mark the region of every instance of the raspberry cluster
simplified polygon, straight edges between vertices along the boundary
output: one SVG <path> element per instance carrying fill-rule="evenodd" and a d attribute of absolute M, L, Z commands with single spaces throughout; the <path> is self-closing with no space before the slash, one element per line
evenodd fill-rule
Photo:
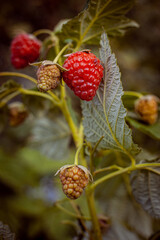
<path fill-rule="evenodd" d="M 24 33 L 25 34 L 20 34 L 16 36 L 13 40 L 11 44 L 11 61 L 14 67 L 18 69 L 26 67 L 29 63 L 33 63 L 39 56 L 40 52 L 41 42 L 36 38 L 33 35 Z"/>
<path fill-rule="evenodd" d="M 149 124 L 154 124 L 156 121 L 158 117 L 158 98 L 152 95 L 147 95 L 142 97 L 135 102 L 135 111 L 139 114 L 141 119 L 145 122 Z"/>
<path fill-rule="evenodd" d="M 67 197 L 71 199 L 75 199 L 79 198 L 82 193 L 84 189 L 87 185 L 89 181 L 89 171 L 83 167 L 79 165 L 74 165 L 76 166 L 66 167 L 62 167 L 62 169 L 60 169 L 60 177 L 62 185 L 63 190 Z"/>
<path fill-rule="evenodd" d="M 47 91 L 55 88 L 59 85 L 61 78 L 61 73 L 60 69 L 55 65 L 57 64 L 48 64 L 50 65 L 43 63 L 45 64 L 41 63 L 43 64 L 38 68 L 37 75 L 37 87 L 38 87 L 40 91 L 46 92 Z"/>
<path fill-rule="evenodd" d="M 69 70 L 62 73 L 63 77 L 63 78 L 66 83 L 74 92 L 80 99 L 88 101 L 92 100 L 95 95 L 100 83 L 103 76 L 103 67 L 100 63 L 100 60 L 92 53 L 83 51 L 79 51 L 70 55 L 69 56 L 65 61 L 63 67 Z"/>

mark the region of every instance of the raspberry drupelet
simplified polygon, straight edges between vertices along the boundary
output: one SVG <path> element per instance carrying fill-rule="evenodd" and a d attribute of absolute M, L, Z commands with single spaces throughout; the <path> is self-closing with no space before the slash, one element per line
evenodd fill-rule
<path fill-rule="evenodd" d="M 69 70 L 67 71 L 62 73 L 63 78 L 69 88 L 74 91 L 75 95 L 77 95 L 80 99 L 88 101 L 92 100 L 95 95 L 100 83 L 103 76 L 103 67 L 100 62 L 100 60 L 92 53 L 83 51 L 79 51 L 70 55 L 69 56 L 65 61 L 63 67 Z"/>

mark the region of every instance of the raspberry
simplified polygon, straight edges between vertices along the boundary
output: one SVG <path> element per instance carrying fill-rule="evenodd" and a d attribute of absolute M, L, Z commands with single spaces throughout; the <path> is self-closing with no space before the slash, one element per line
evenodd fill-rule
<path fill-rule="evenodd" d="M 8 105 L 9 115 L 9 122 L 10 126 L 14 127 L 18 126 L 25 121 L 25 120 L 28 116 L 28 114 L 27 110 L 23 104 L 24 103 L 18 102 L 13 102 Z"/>
<path fill-rule="evenodd" d="M 38 78 L 37 83 L 37 87 L 38 87 L 40 91 L 46 92 L 47 91 L 55 88 L 59 85 L 61 78 L 61 72 L 57 65 L 53 63 L 50 61 L 44 61 L 40 67 L 38 68 L 37 75 Z"/>
<path fill-rule="evenodd" d="M 93 53 L 82 51 L 71 54 L 67 59 L 66 59 L 63 66 L 64 68 L 70 70 L 62 73 L 63 78 L 66 83 L 74 92 L 80 99 L 88 101 L 92 100 L 95 95 L 98 88 L 101 80 L 103 76 L 103 67 L 100 63 L 100 61 Z"/>
<path fill-rule="evenodd" d="M 139 114 L 141 119 L 149 124 L 154 124 L 156 121 L 158 117 L 158 98 L 152 95 L 147 95 L 138 99 L 135 103 L 135 111 Z"/>
<path fill-rule="evenodd" d="M 18 34 L 13 40 L 11 44 L 11 61 L 14 67 L 17 68 L 17 69 L 26 67 L 28 64 L 34 62 L 39 56 L 40 52 L 41 42 L 32 35 L 30 34 Z"/>
<path fill-rule="evenodd" d="M 84 189 L 87 185 L 89 181 L 90 173 L 86 168 L 80 165 L 65 165 L 67 166 L 63 166 L 56 174 L 58 174 L 60 171 L 60 177 L 62 185 L 63 191 L 66 195 L 67 197 L 71 199 L 75 199 L 79 198 L 82 193 Z"/>

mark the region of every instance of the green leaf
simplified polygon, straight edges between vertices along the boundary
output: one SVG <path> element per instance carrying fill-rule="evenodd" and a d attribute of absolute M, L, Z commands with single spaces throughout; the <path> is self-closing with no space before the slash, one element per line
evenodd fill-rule
<path fill-rule="evenodd" d="M 115 55 L 111 53 L 111 51 L 108 40 L 107 36 L 104 32 L 102 35 L 100 52 L 101 60 L 105 67 L 104 75 L 104 79 L 101 83 L 98 90 L 96 95 L 93 100 L 89 102 L 83 101 L 82 104 L 82 108 L 84 120 L 83 121 L 84 131 L 87 141 L 95 144 L 103 135 L 104 137 L 99 145 L 100 148 L 107 149 L 113 149 L 126 152 L 137 152 L 137 146 L 133 143 L 132 138 L 131 131 L 125 121 L 126 111 L 123 105 L 121 98 L 123 91 L 122 84 L 120 80 L 120 74 L 119 69 L 117 65 Z"/>
<path fill-rule="evenodd" d="M 62 41 L 67 39 L 71 39 L 75 42 L 77 42 L 77 47 L 84 43 L 91 44 L 99 44 L 100 36 L 104 30 L 110 35 L 114 36 L 117 35 L 123 35 L 127 28 L 133 27 L 137 27 L 138 25 L 136 22 L 131 20 L 124 16 L 131 8 L 134 4 L 134 0 L 91 0 L 87 9 L 86 9 L 77 16 L 63 25 L 62 30 L 59 36 Z"/>
<path fill-rule="evenodd" d="M 0 97 L 2 93 L 10 89 L 17 90 L 20 86 L 21 85 L 16 82 L 12 80 L 8 80 L 8 81 L 1 85 L 0 90 Z"/>
<path fill-rule="evenodd" d="M 152 125 L 148 125 L 138 121 L 129 117 L 127 117 L 127 122 L 133 127 L 144 133 L 149 136 L 155 139 L 160 140 L 160 120 L 154 124 Z"/>
<path fill-rule="evenodd" d="M 117 190 L 111 198 L 107 202 L 107 215 L 112 218 L 112 222 L 117 222 L 117 221 L 122 224 L 122 223 L 128 226 L 128 228 L 134 230 L 134 232 L 142 236 L 146 239 L 151 235 L 153 231 L 152 226 L 152 221 L 150 217 L 139 205 L 135 203 L 131 197 L 129 197 L 127 192 L 126 191 L 126 187 L 123 186 L 125 185 L 120 185 L 117 189 Z"/>
<path fill-rule="evenodd" d="M 154 173 L 153 172 L 146 169 L 147 170 L 138 170 L 134 172 L 131 176 L 131 182 L 133 194 L 137 202 L 141 204 L 141 205 L 144 209 L 146 211 L 152 216 L 155 218 L 160 218 L 160 190 L 159 192 L 160 186 L 160 168 L 156 167 L 152 168 L 152 169 L 156 170 L 158 174 Z M 148 162 L 153 163 L 160 163 L 160 158 L 159 160 L 151 161 L 147 161 L 148 164 Z M 146 163 L 146 161 L 142 161 L 141 163 Z"/>
<path fill-rule="evenodd" d="M 5 152 L 1 151 L 0 152 L 0 183 L 10 188 L 15 190 L 16 192 L 23 191 L 25 185 L 26 186 L 33 186 L 31 187 L 37 186 L 41 177 L 46 175 L 50 176 L 51 174 L 55 174 L 58 169 L 62 166 L 62 162 L 57 160 L 52 161 L 52 160 L 46 157 L 45 157 L 37 151 L 32 149 L 27 148 L 23 148 L 19 151 L 15 153 L 17 154 L 6 154 Z"/>
<path fill-rule="evenodd" d="M 37 119 L 32 130 L 32 134 L 29 145 L 30 146 L 34 148 L 39 150 L 42 154 L 48 157 L 55 159 L 64 159 L 68 154 L 68 148 L 70 140 L 70 131 L 68 127 L 64 121 L 60 118 L 57 117 L 52 120 L 45 118 Z"/>

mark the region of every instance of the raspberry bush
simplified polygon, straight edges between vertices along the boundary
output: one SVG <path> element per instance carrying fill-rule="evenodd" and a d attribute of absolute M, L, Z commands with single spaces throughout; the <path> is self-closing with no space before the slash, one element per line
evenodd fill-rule
<path fill-rule="evenodd" d="M 59 25 L 53 31 L 46 29 L 38 30 L 32 34 L 24 33 L 16 36 L 11 43 L 11 61 L 14 67 L 19 70 L 12 72 L 1 72 L 0 76 L 6 81 L 1 85 L 0 98 L 0 108 L 2 115 L 0 129 L 4 138 L 3 149 L 0 153 L 0 185 L 2 196 L 0 203 L 3 207 L 0 211 L 0 238 L 5 239 L 36 239 L 59 240 L 63 239 L 106 240 L 122 240 L 132 239 L 136 240 L 153 239 L 159 235 L 160 201 L 159 185 L 160 179 L 160 161 L 159 152 L 149 153 L 134 142 L 132 132 L 143 133 L 149 137 L 155 139 L 157 146 L 160 139 L 160 123 L 158 118 L 159 98 L 149 93 L 130 91 L 123 91 L 120 70 L 110 44 L 113 37 L 123 35 L 128 28 L 137 27 L 137 23 L 125 16 L 132 6 L 134 1 L 130 0 L 119 1 L 91 0 L 85 9 L 78 16 Z M 28 66 L 32 75 L 23 74 L 20 69 Z M 31 82 L 30 88 L 26 88 L 24 83 L 18 83 L 22 80 Z M 9 154 L 8 149 L 12 149 L 13 154 Z"/>

